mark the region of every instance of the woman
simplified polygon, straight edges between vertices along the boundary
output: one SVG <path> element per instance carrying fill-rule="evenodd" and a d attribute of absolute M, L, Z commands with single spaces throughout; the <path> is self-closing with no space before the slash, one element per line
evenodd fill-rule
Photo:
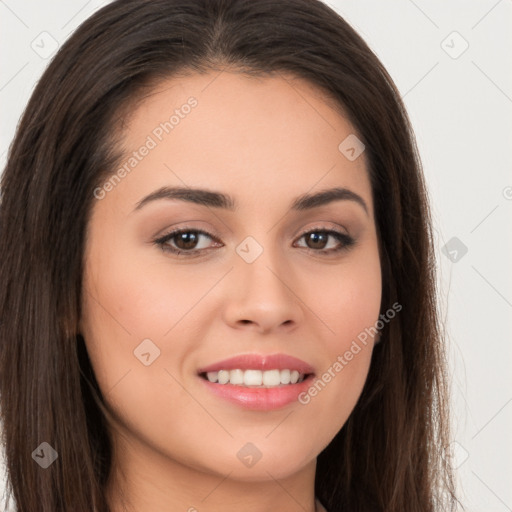
<path fill-rule="evenodd" d="M 443 350 L 437 316 L 431 227 L 426 192 L 412 131 L 398 92 L 378 59 L 340 16 L 319 1 L 177 0 L 125 0 L 112 2 L 89 18 L 60 49 L 38 84 L 21 121 L 1 181 L 1 405 L 9 488 L 19 511 L 126 511 L 179 510 L 395 511 L 422 512 L 453 509 L 456 500 L 445 447 L 448 439 Z"/>

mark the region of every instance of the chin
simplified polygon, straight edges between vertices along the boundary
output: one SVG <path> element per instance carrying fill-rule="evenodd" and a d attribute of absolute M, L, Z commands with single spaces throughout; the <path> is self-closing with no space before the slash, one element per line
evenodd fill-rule
<path fill-rule="evenodd" d="M 230 452 L 224 460 L 223 470 L 215 469 L 224 475 L 230 474 L 229 479 L 246 482 L 265 481 L 275 479 L 281 480 L 291 476 L 302 470 L 310 464 L 315 463 L 317 454 L 313 449 L 307 454 L 304 450 L 304 443 L 294 446 L 290 444 L 286 445 L 274 446 L 267 441 L 266 446 L 260 445 L 261 449 L 256 448 L 256 443 L 244 443 L 241 448 L 235 452 L 234 457 Z M 216 456 L 217 461 L 221 458 Z"/>

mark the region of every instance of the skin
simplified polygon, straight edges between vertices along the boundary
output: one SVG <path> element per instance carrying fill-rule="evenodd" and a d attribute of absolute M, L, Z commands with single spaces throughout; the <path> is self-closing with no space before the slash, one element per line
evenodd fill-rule
<path fill-rule="evenodd" d="M 94 202 L 86 244 L 83 304 L 80 327 L 98 383 L 116 419 L 112 427 L 115 445 L 114 470 L 107 493 L 114 512 L 124 511 L 119 495 L 123 491 L 135 511 L 233 511 L 260 512 L 274 510 L 313 511 L 316 458 L 345 423 L 360 396 L 368 371 L 374 342 L 373 338 L 306 406 L 296 402 L 273 411 L 245 410 L 208 392 L 197 375 L 198 368 L 243 353 L 286 353 L 310 363 L 319 377 L 348 349 L 359 334 L 378 320 L 381 297 L 381 273 L 371 191 L 364 155 L 351 162 L 337 149 L 341 141 L 356 131 L 325 97 L 307 82 L 283 74 L 256 78 L 225 70 L 174 78 L 162 83 L 131 110 L 125 126 L 123 144 L 127 157 L 145 142 L 154 129 L 193 95 L 199 104 L 104 197 Z M 231 194 L 240 205 L 235 212 L 169 199 L 156 200 L 135 211 L 137 201 L 163 186 L 199 187 Z M 162 251 L 153 241 L 174 228 L 186 227 L 210 232 L 215 238 L 202 237 L 197 248 L 211 247 L 198 257 L 178 256 Z M 346 187 L 364 198 L 368 213 L 355 201 L 343 200 L 302 212 L 288 211 L 295 197 L 333 187 Z M 320 227 L 350 234 L 357 242 L 348 249 L 329 255 L 318 254 L 318 246 L 302 234 Z M 254 262 L 248 263 L 234 250 L 249 235 L 264 249 Z M 151 339 L 161 354 L 147 367 L 133 353 L 143 339 Z M 246 467 L 235 454 L 250 441 L 263 455 L 253 467 Z M 339 247 L 338 239 L 330 237 L 323 247 Z M 176 238 L 167 245 L 180 244 Z"/>

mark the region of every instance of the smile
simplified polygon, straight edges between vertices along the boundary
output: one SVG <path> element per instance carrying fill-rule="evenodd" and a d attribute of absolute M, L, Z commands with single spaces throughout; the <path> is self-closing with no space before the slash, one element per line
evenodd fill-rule
<path fill-rule="evenodd" d="M 198 370 L 198 376 L 208 391 L 214 396 L 242 408 L 263 411 L 267 411 L 281 408 L 297 403 L 299 394 L 310 386 L 314 378 L 314 370 L 312 366 L 300 359 L 284 354 L 263 355 L 257 354 L 244 354 L 203 367 Z"/>
<path fill-rule="evenodd" d="M 200 374 L 211 383 L 218 383 L 224 385 L 239 385 L 249 387 L 257 387 L 270 388 L 285 385 L 295 384 L 303 381 L 307 374 L 300 373 L 296 370 L 284 369 L 283 370 L 275 369 L 263 371 L 255 369 L 249 369 L 245 370 L 240 369 L 224 370 L 210 372 Z"/>

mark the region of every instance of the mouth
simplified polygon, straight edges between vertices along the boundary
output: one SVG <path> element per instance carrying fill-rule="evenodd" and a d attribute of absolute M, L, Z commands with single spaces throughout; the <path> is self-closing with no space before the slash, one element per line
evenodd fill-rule
<path fill-rule="evenodd" d="M 283 354 L 268 355 L 246 354 L 222 361 L 199 369 L 197 374 L 208 390 L 214 395 L 246 409 L 260 410 L 271 410 L 281 408 L 298 401 L 298 395 L 310 386 L 315 376 L 313 367 L 301 360 L 294 357 Z"/>
<path fill-rule="evenodd" d="M 224 369 L 222 370 L 199 373 L 200 377 L 212 383 L 217 383 L 221 385 L 234 385 L 255 388 L 273 388 L 292 385 L 303 382 L 307 378 L 313 375 L 309 373 L 301 373 L 297 370 L 287 369 L 275 369 L 262 371 L 255 369 L 234 369 L 230 370 Z"/>

